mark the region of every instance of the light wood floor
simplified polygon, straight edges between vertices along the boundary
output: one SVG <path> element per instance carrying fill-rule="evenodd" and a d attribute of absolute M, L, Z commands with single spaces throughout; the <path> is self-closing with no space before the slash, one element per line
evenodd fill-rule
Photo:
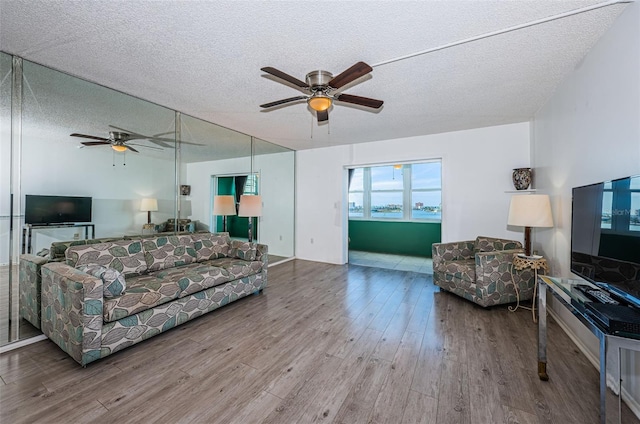
<path fill-rule="evenodd" d="M 349 265 L 340 266 L 294 260 L 269 269 L 269 285 L 261 295 L 250 296 L 88 366 L 84 370 L 48 340 L 0 355 L 0 423 L 142 422 L 147 423 L 360 423 L 598 423 L 598 373 L 552 319 L 549 326 L 549 382 L 537 378 L 536 327 L 528 311 L 508 312 L 505 306 L 486 310 L 449 293 L 439 292 L 427 274 Z M 638 423 L 637 419 L 625 408 L 623 423 Z"/>

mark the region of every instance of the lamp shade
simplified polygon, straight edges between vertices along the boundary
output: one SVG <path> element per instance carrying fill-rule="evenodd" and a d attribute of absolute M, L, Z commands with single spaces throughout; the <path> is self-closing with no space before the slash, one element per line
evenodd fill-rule
<path fill-rule="evenodd" d="M 212 215 L 236 215 L 236 211 L 235 202 L 234 196 L 230 195 L 215 195 L 214 198 Z"/>
<path fill-rule="evenodd" d="M 530 194 L 528 195 L 513 195 L 511 199 L 508 218 L 508 225 L 528 227 L 553 227 L 553 221 L 549 196 L 543 195 Z"/>
<path fill-rule="evenodd" d="M 153 198 L 143 198 L 141 202 L 140 210 L 143 211 L 147 212 L 152 211 L 158 211 L 158 206 L 157 199 Z"/>
<path fill-rule="evenodd" d="M 241 195 L 238 216 L 241 217 L 257 217 L 262 216 L 262 203 L 261 196 L 257 195 Z"/>

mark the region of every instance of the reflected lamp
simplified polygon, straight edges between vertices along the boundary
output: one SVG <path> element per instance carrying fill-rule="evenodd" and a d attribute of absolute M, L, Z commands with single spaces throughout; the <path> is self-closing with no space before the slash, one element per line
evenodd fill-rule
<path fill-rule="evenodd" d="M 140 210 L 144 212 L 147 212 L 147 225 L 150 226 L 151 224 L 151 212 L 154 211 L 158 211 L 158 206 L 157 199 L 153 198 L 143 198 L 141 202 Z"/>
<path fill-rule="evenodd" d="M 262 203 L 261 196 L 257 195 L 241 195 L 239 208 L 238 215 L 240 217 L 249 217 L 248 232 L 248 241 L 251 242 L 253 238 L 253 233 L 252 229 L 253 217 L 258 217 L 262 216 Z"/>
<path fill-rule="evenodd" d="M 214 197 L 212 215 L 223 216 L 223 232 L 227 232 L 227 216 L 232 215 L 236 215 L 236 211 L 235 200 L 233 195 L 215 195 Z"/>

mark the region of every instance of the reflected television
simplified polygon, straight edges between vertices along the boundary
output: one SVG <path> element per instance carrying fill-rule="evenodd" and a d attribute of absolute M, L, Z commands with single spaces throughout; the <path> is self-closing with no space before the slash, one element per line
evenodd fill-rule
<path fill-rule="evenodd" d="M 34 225 L 47 225 L 64 224 L 87 223 L 92 221 L 92 197 L 63 196 L 33 195 L 26 195 L 25 200 L 25 224 Z"/>

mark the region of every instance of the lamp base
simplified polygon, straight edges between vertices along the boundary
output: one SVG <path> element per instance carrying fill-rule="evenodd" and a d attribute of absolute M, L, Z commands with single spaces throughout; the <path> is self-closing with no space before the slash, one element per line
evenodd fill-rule
<path fill-rule="evenodd" d="M 531 227 L 525 227 L 524 232 L 524 239 L 525 255 L 527 256 L 531 256 Z"/>
<path fill-rule="evenodd" d="M 155 224 L 153 223 L 146 223 L 148 224 L 143 224 L 143 229 L 153 229 L 155 228 Z"/>

